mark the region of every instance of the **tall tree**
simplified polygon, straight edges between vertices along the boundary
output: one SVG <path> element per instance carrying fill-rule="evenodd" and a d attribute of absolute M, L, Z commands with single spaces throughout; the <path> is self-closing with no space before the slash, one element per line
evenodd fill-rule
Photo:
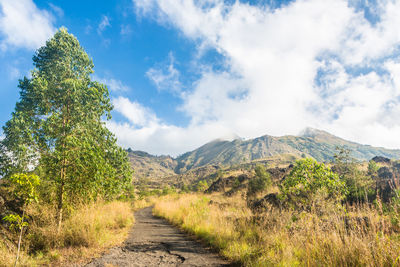
<path fill-rule="evenodd" d="M 77 39 L 64 28 L 61 28 L 45 45 L 39 49 L 33 57 L 34 67 L 31 78 L 25 77 L 19 81 L 20 99 L 16 106 L 11 118 L 3 128 L 5 137 L 2 143 L 2 167 L 5 178 L 13 173 L 36 170 L 42 174 L 42 179 L 48 179 L 56 188 L 59 227 L 61 225 L 65 204 L 78 198 L 91 199 L 96 198 L 99 194 L 104 197 L 111 198 L 119 195 L 122 191 L 130 186 L 132 176 L 127 155 L 124 150 L 117 146 L 115 137 L 105 126 L 103 119 L 111 119 L 110 112 L 112 108 L 107 87 L 91 79 L 94 65 L 92 61 L 80 45 Z"/>

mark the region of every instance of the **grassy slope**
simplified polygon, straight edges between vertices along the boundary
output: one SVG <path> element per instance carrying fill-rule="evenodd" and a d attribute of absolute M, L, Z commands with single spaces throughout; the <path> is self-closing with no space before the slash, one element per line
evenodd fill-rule
<path fill-rule="evenodd" d="M 184 196 L 168 197 L 157 203 L 154 210 L 155 214 L 165 218 L 220 250 L 221 254 L 246 266 L 398 266 L 399 262 L 400 241 L 399 234 L 392 229 L 389 218 L 383 215 L 377 210 L 366 207 L 355 207 L 344 213 L 328 203 L 323 203 L 323 209 L 316 212 L 306 212 L 280 211 L 272 209 L 261 216 L 254 216 L 246 206 L 245 201 L 239 196 L 232 198 L 225 198 L 219 195 L 182 195 Z M 359 218 L 367 218 L 368 223 L 357 223 Z M 350 223 L 345 224 L 342 216 L 347 216 Z"/>

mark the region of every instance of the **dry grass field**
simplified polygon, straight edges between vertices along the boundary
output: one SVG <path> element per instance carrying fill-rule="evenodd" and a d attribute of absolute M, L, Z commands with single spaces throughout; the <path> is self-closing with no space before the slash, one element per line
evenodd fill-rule
<path fill-rule="evenodd" d="M 230 198 L 217 194 L 208 195 L 198 194 L 188 194 L 184 195 L 167 196 L 159 200 L 155 206 L 154 213 L 166 219 L 218 249 L 222 255 L 245 266 L 400 266 L 400 231 L 393 218 L 382 211 L 382 206 L 357 205 L 344 207 L 329 203 L 321 203 L 318 209 L 311 211 L 280 210 L 272 207 L 261 213 L 253 213 L 247 206 L 243 197 L 239 195 Z"/>

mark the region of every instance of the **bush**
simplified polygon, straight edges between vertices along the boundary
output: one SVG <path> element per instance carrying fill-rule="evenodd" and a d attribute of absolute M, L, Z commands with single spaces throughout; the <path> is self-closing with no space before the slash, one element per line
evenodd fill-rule
<path fill-rule="evenodd" d="M 203 192 L 208 189 L 209 186 L 206 180 L 201 180 L 203 181 L 199 181 L 196 187 L 196 191 L 199 192 Z"/>
<path fill-rule="evenodd" d="M 266 190 L 267 188 L 271 183 L 270 175 L 269 174 L 266 170 L 266 168 L 262 165 L 257 165 L 255 169 L 255 177 L 249 181 L 247 193 L 247 197 L 252 197 L 256 195 L 259 192 Z"/>
<path fill-rule="evenodd" d="M 167 195 L 176 193 L 176 188 L 173 186 L 165 186 L 162 191 L 160 195 Z"/>
<path fill-rule="evenodd" d="M 313 205 L 316 199 L 332 200 L 335 202 L 342 200 L 347 193 L 345 184 L 336 173 L 322 163 L 321 164 L 310 158 L 297 160 L 296 163 L 289 175 L 285 179 L 280 186 L 281 195 L 279 195 L 280 199 L 289 202 L 295 206 L 310 209 Z"/>

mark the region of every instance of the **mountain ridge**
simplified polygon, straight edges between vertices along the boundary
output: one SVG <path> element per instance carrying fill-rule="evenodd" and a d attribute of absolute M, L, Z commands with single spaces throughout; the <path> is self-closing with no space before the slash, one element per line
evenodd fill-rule
<path fill-rule="evenodd" d="M 219 139 L 213 140 L 193 150 L 174 158 L 170 156 L 155 156 L 143 151 L 134 151 L 130 150 L 129 154 L 134 168 L 138 176 L 149 176 L 153 175 L 160 176 L 166 176 L 183 173 L 192 169 L 208 165 L 226 166 L 244 163 L 281 154 L 291 154 L 298 158 L 301 157 L 311 157 L 319 161 L 332 161 L 337 147 L 341 147 L 351 150 L 351 156 L 358 160 L 364 161 L 369 160 L 375 156 L 381 156 L 389 158 L 400 158 L 400 149 L 389 149 L 356 143 L 336 136 L 324 131 L 312 128 L 306 128 L 298 136 L 292 135 L 287 135 L 278 137 L 269 135 L 265 135 L 251 139 L 245 140 L 237 138 L 231 141 Z"/>

